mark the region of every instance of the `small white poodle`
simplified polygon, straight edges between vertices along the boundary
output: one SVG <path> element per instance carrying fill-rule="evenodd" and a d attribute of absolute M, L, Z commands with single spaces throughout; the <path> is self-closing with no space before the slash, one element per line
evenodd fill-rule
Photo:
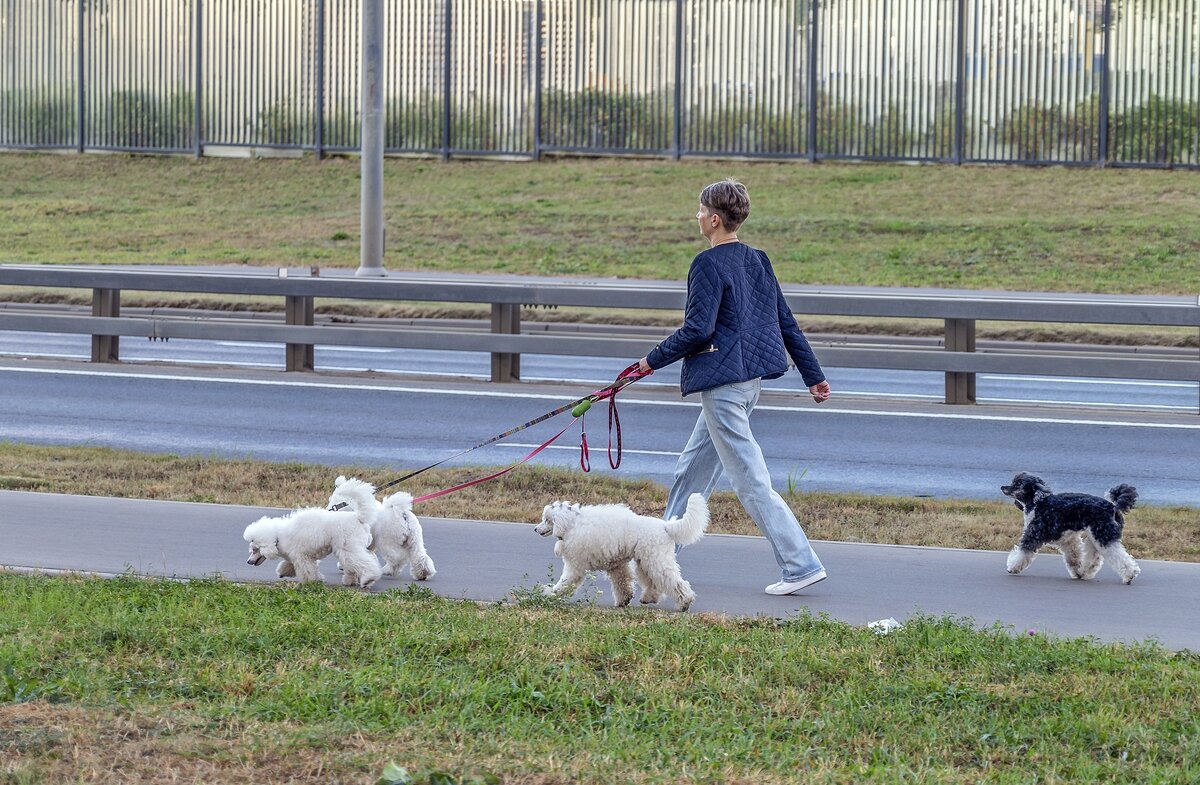
<path fill-rule="evenodd" d="M 381 574 L 378 562 L 368 549 L 371 539 L 369 524 L 354 511 L 334 511 L 318 508 L 303 508 L 281 517 L 263 517 L 246 527 L 242 538 L 249 543 L 248 564 L 258 566 L 271 557 L 283 559 L 276 568 L 278 577 L 296 576 L 302 582 L 322 580 L 317 561 L 333 552 L 344 568 L 343 583 L 367 588 L 377 581 Z"/>
<path fill-rule="evenodd" d="M 414 579 L 420 581 L 433 577 L 436 573 L 434 562 L 425 550 L 422 527 L 419 520 L 412 511 L 412 495 L 401 490 L 385 498 L 381 505 L 376 499 L 373 486 L 359 479 L 340 476 L 335 480 L 335 489 L 329 500 L 330 508 L 344 502 L 347 508 L 367 514 L 372 535 L 370 549 L 383 559 L 382 575 L 393 576 L 407 564 Z"/>
<path fill-rule="evenodd" d="M 558 501 L 546 506 L 535 532 L 543 536 L 553 535 L 558 538 L 553 551 L 565 562 L 562 575 L 555 585 L 546 587 L 546 592 L 570 597 L 589 571 L 602 570 L 608 574 L 617 607 L 626 606 L 634 595 L 634 577 L 642 587 L 641 603 L 656 603 L 663 592 L 673 596 L 679 611 L 686 611 L 695 599 L 695 593 L 681 574 L 675 554 L 677 545 L 689 545 L 701 539 L 709 521 L 709 513 L 704 496 L 698 493 L 690 496 L 684 517 L 669 521 L 636 514 L 625 504 L 581 505 Z"/>

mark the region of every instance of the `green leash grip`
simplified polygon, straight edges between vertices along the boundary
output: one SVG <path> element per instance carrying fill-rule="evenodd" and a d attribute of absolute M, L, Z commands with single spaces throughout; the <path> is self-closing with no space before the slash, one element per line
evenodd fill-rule
<path fill-rule="evenodd" d="M 580 417 L 590 409 L 592 402 L 590 399 L 585 399 L 574 407 L 571 412 L 573 417 Z"/>

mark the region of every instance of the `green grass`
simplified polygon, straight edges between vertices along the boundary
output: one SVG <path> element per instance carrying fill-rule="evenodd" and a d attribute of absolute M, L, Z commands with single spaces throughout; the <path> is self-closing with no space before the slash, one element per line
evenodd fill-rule
<path fill-rule="evenodd" d="M 8 747 L 7 769 L 52 782 L 73 759 L 68 739 L 120 719 L 144 729 L 171 717 L 173 729 L 111 739 L 106 754 L 133 774 L 162 755 L 213 737 L 215 760 L 204 780 L 225 783 L 244 761 L 286 753 L 324 768 L 294 781 L 371 781 L 389 760 L 415 771 L 493 774 L 507 782 L 917 783 L 1190 782 L 1200 775 L 1200 660 L 1187 652 L 1175 656 L 1153 645 L 1127 647 L 993 629 L 981 631 L 951 619 L 920 618 L 887 636 L 806 615 L 785 621 L 678 615 L 639 610 L 616 613 L 539 601 L 483 606 L 409 589 L 376 596 L 326 587 L 247 587 L 214 580 L 183 583 L 126 578 L 109 581 L 0 575 L 0 662 L 42 698 L 31 711 L 43 716 L 64 702 L 56 737 L 31 739 L 32 729 L 13 722 L 18 704 L 0 710 L 0 747 Z M 202 761 L 176 765 L 195 774 Z"/>
<path fill-rule="evenodd" d="M 537 162 L 386 160 L 387 269 L 623 277 L 683 280 L 692 257 L 702 246 L 693 220 L 697 195 L 705 183 L 729 175 L 747 182 L 755 207 L 742 237 L 769 252 L 782 281 L 818 285 L 863 285 L 1176 294 L 1200 292 L 1200 193 L 1194 172 L 1172 171 L 684 161 L 556 160 Z M 359 172 L 357 159 L 242 160 L 153 157 L 6 154 L 0 157 L 0 229 L 2 262 L 82 263 L 358 266 Z"/>

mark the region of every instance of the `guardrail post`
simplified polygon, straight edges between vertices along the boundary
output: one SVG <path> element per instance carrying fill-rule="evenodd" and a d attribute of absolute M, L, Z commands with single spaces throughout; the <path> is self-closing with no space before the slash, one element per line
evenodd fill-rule
<path fill-rule="evenodd" d="M 491 308 L 491 332 L 503 334 L 520 334 L 520 305 L 511 303 L 492 303 Z M 519 381 L 519 373 L 520 355 L 515 353 L 506 353 L 492 352 L 491 357 L 491 382 L 512 382 Z"/>
<path fill-rule="evenodd" d="M 314 322 L 314 298 L 310 296 L 301 296 L 287 295 L 286 300 L 286 324 L 291 325 L 313 326 Z M 313 344 L 297 343 L 287 343 L 285 371 L 314 371 L 314 348 Z"/>
<path fill-rule="evenodd" d="M 945 351 L 974 352 L 976 348 L 976 324 L 974 319 L 944 319 Z M 976 404 L 976 374 L 965 372 L 945 372 L 945 404 Z"/>
<path fill-rule="evenodd" d="M 94 288 L 92 300 L 92 316 L 97 317 L 120 318 L 120 289 Z M 91 341 L 91 362 L 119 362 L 119 336 L 113 335 L 93 335 Z"/>

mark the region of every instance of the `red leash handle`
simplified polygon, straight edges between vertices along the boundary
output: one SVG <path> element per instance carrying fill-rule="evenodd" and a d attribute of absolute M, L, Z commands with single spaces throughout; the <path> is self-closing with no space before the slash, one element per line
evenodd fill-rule
<path fill-rule="evenodd" d="M 645 373 L 640 370 L 640 361 L 629 366 L 621 372 L 605 396 L 609 399 L 608 425 L 609 429 L 608 461 L 611 468 L 615 470 L 619 468 L 623 457 L 622 434 L 616 400 L 617 393 L 626 386 L 652 373 Z M 614 425 L 616 433 L 616 458 L 613 457 L 613 435 Z"/>

